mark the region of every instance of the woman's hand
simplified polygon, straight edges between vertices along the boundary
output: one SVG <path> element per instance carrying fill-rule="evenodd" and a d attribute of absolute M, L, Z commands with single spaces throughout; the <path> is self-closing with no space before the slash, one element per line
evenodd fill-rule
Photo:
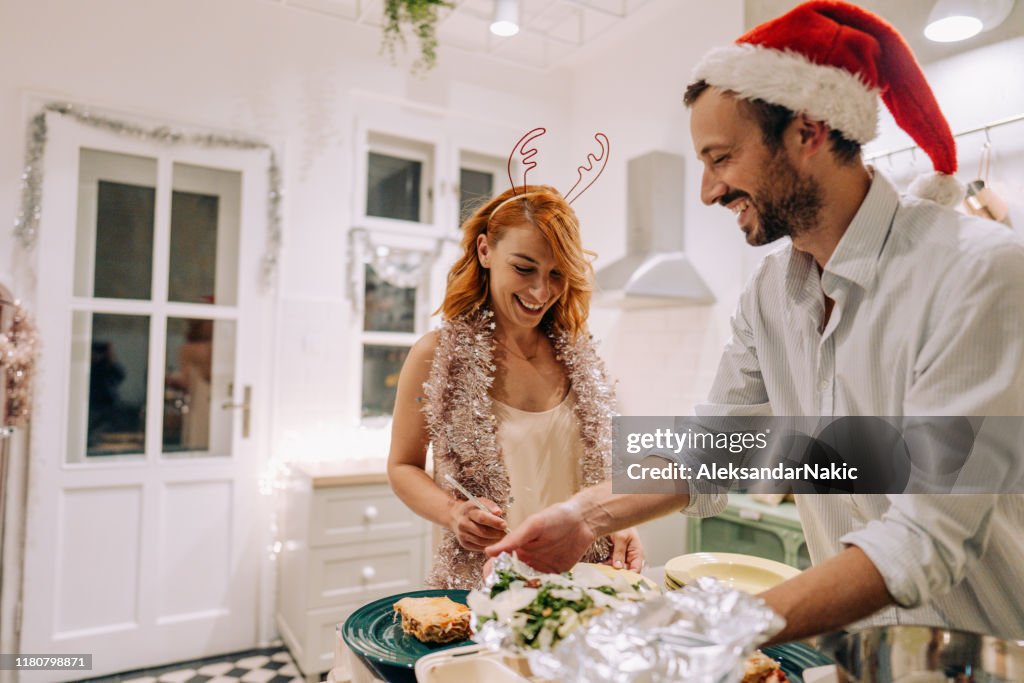
<path fill-rule="evenodd" d="M 612 554 L 604 563 L 620 569 L 625 568 L 639 573 L 643 569 L 645 557 L 638 531 L 634 526 L 608 535 L 613 544 Z"/>
<path fill-rule="evenodd" d="M 449 528 L 456 536 L 461 546 L 467 550 L 481 552 L 488 546 L 505 537 L 507 523 L 501 516 L 501 508 L 495 503 L 485 498 L 479 498 L 481 502 L 493 512 L 489 513 L 484 511 L 471 502 L 460 500 L 453 501 L 451 506 Z"/>

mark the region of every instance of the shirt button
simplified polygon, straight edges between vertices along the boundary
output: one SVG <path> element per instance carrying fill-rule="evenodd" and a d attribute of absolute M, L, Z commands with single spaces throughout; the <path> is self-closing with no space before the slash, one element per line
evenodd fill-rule
<path fill-rule="evenodd" d="M 826 378 L 824 378 L 820 380 L 819 385 L 819 390 L 824 391 L 829 387 L 829 380 Z"/>

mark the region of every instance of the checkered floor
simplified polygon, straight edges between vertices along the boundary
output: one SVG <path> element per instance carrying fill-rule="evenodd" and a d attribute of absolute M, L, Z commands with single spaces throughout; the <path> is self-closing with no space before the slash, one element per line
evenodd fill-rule
<path fill-rule="evenodd" d="M 89 683 L 298 683 L 303 683 L 304 679 L 294 663 L 287 649 L 279 644 L 272 647 L 170 665 L 157 668 L 133 671 L 106 677 L 87 679 Z"/>

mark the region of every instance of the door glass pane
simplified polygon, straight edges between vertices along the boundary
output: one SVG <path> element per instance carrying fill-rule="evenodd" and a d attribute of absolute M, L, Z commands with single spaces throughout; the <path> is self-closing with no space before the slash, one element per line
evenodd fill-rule
<path fill-rule="evenodd" d="M 173 169 L 174 176 L 171 209 L 171 234 L 168 297 L 170 301 L 232 305 L 237 304 L 237 288 L 241 175 L 235 172 L 176 163 Z"/>
<path fill-rule="evenodd" d="M 493 194 L 493 185 L 494 175 L 490 173 L 463 168 L 460 172 L 459 200 L 460 204 L 460 225 L 482 204 L 486 202 Z"/>
<path fill-rule="evenodd" d="M 223 403 L 232 403 L 235 349 L 235 322 L 204 319 L 169 318 L 167 328 L 167 350 L 163 414 L 163 454 L 168 457 L 230 455 L 230 441 L 234 415 L 232 409 L 223 409 Z"/>
<path fill-rule="evenodd" d="M 368 263 L 365 267 L 365 291 L 364 330 L 371 331 L 406 332 L 415 332 L 415 318 L 416 288 L 407 288 L 397 287 L 384 281 Z"/>
<path fill-rule="evenodd" d="M 388 416 L 393 414 L 399 374 L 410 347 L 404 346 L 365 345 L 363 356 L 362 417 L 366 418 Z"/>
<path fill-rule="evenodd" d="M 374 152 L 370 152 L 368 162 L 367 203 L 367 215 L 411 221 L 421 222 L 421 188 L 423 164 L 417 160 L 397 157 Z"/>
<path fill-rule="evenodd" d="M 74 292 L 76 296 L 127 299 L 148 299 L 151 295 L 156 176 L 157 164 L 155 159 L 84 149 L 80 153 L 79 176 L 79 195 L 76 234 Z"/>
<path fill-rule="evenodd" d="M 69 411 L 69 462 L 82 462 L 89 458 L 122 455 L 141 456 L 144 452 L 149 339 L 149 316 L 104 314 L 79 311 L 73 314 L 71 371 Z"/>

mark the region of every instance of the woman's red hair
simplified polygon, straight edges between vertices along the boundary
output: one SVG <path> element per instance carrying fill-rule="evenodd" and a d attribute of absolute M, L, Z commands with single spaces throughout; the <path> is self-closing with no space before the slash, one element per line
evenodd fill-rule
<path fill-rule="evenodd" d="M 540 231 L 551 249 L 558 268 L 566 282 L 566 290 L 546 314 L 543 323 L 576 337 L 586 329 L 592 286 L 593 269 L 588 257 L 592 253 L 583 249 L 578 220 L 572 208 L 557 190 L 549 186 L 530 185 L 503 192 L 482 205 L 462 225 L 462 253 L 449 272 L 444 300 L 439 310 L 447 320 L 474 312 L 487 304 L 489 297 L 489 275 L 479 262 L 477 251 L 478 236 L 484 234 L 493 248 L 509 228 L 531 224 Z"/>

